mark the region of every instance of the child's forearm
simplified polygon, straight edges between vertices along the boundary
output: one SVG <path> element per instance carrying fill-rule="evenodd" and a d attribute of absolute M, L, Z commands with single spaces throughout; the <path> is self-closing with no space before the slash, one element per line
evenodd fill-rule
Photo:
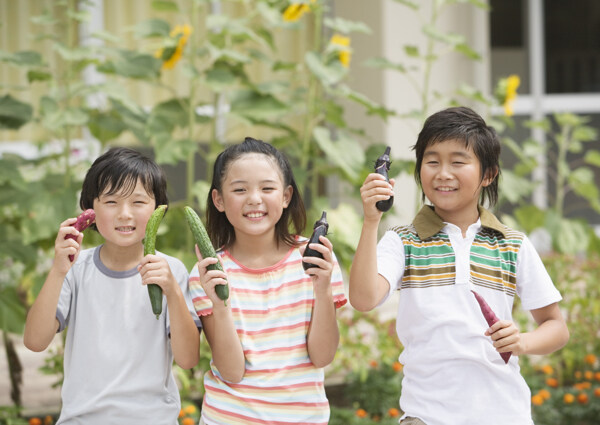
<path fill-rule="evenodd" d="M 354 258 L 351 266 L 349 282 L 349 301 L 354 308 L 360 311 L 369 311 L 379 304 L 387 292 L 387 288 L 381 285 L 381 278 L 379 278 L 377 267 L 377 236 L 378 222 L 371 222 L 365 221 L 362 229 L 361 234 Z"/>
<path fill-rule="evenodd" d="M 549 354 L 560 349 L 568 342 L 569 336 L 569 331 L 557 303 L 555 303 L 542 309 L 531 311 L 539 326 L 533 331 L 521 334 L 523 352 L 516 354 L 529 354 L 542 355 Z"/>
<path fill-rule="evenodd" d="M 241 381 L 245 373 L 245 356 L 234 323 L 230 305 L 225 306 L 222 302 L 213 306 L 213 311 L 212 315 L 202 317 L 204 331 L 210 345 L 214 364 L 223 378 L 229 382 L 236 383 Z"/>
<path fill-rule="evenodd" d="M 310 359 L 314 366 L 319 368 L 324 367 L 331 363 L 333 360 L 339 344 L 339 331 L 336 318 L 336 310 L 332 294 L 331 285 L 320 293 L 315 293 L 315 299 L 310 326 L 307 337 L 307 347 Z"/>
<path fill-rule="evenodd" d="M 56 318 L 56 312 L 64 278 L 64 274 L 52 268 L 49 273 L 43 286 L 28 313 L 26 320 L 24 335 L 24 345 L 29 349 L 33 351 L 38 352 L 45 350 L 51 342 L 58 329 L 58 321 Z"/>
<path fill-rule="evenodd" d="M 183 294 L 180 290 L 167 297 L 170 325 L 171 345 L 175 362 L 184 369 L 188 369 L 197 365 L 199 358 L 199 332 L 188 310 Z"/>

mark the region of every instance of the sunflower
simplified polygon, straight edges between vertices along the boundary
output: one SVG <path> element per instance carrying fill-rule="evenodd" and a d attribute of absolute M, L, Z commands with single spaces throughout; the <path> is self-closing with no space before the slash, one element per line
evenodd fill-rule
<path fill-rule="evenodd" d="M 192 32 L 192 27 L 186 24 L 187 25 L 178 25 L 170 32 L 170 36 L 174 41 L 174 46 L 159 49 L 155 54 L 155 56 L 163 61 L 162 68 L 165 69 L 172 69 L 181 58 L 183 53 L 183 50 Z"/>

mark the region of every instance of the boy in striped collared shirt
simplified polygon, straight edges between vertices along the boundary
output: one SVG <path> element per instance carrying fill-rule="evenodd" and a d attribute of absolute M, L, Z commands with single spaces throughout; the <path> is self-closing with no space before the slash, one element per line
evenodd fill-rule
<path fill-rule="evenodd" d="M 377 231 L 382 214 L 375 206 L 376 202 L 393 196 L 393 179 L 389 183 L 377 173 L 369 174 L 361 188 L 364 213 L 363 228 L 351 270 L 349 296 L 351 304 L 360 311 L 372 310 L 388 298 L 393 290 L 399 290 L 397 333 L 404 347 L 399 361 L 405 366 L 400 406 L 404 413 L 401 425 L 473 425 L 532 425 L 529 388 L 519 372 L 518 356 L 524 354 L 547 354 L 559 349 L 568 342 L 569 332 L 558 306 L 561 299 L 532 244 L 525 235 L 502 224 L 481 204 L 495 205 L 498 194 L 500 142 L 496 132 L 476 113 L 467 107 L 455 107 L 435 113 L 427 119 L 414 147 L 416 154 L 415 178 L 431 205 L 425 205 L 410 225 L 391 228 L 377 243 Z M 530 310 L 538 326 L 530 332 L 520 332 L 511 316 L 515 293 L 519 295 L 523 308 Z M 489 327 L 471 290 L 480 293 L 501 320 Z M 507 365 L 498 353 L 513 353 Z"/>

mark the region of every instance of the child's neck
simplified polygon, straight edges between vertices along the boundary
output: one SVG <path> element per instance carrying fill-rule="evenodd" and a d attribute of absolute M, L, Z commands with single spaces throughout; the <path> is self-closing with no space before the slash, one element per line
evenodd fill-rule
<path fill-rule="evenodd" d="M 100 250 L 100 258 L 103 264 L 109 269 L 115 271 L 126 271 L 135 268 L 140 262 L 143 257 L 143 246 L 141 243 L 138 245 L 123 247 L 105 243 Z"/>
<path fill-rule="evenodd" d="M 441 217 L 444 222 L 450 223 L 460 228 L 463 238 L 466 237 L 467 230 L 472 224 L 476 223 L 479 218 L 479 210 L 476 208 L 467 212 L 463 211 L 455 214 L 450 214 L 447 212 L 440 211 L 437 207 L 435 210 L 437 214 Z"/>
<path fill-rule="evenodd" d="M 278 243 L 275 237 L 256 238 L 240 237 L 236 236 L 236 241 L 227 249 L 232 256 L 239 262 L 245 266 L 252 269 L 259 269 L 273 266 L 283 259 L 291 247 L 282 241 Z"/>

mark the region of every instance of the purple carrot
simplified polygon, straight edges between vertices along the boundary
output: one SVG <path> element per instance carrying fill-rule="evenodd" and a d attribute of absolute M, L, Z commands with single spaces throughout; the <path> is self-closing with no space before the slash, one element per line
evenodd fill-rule
<path fill-rule="evenodd" d="M 490 327 L 494 324 L 499 320 L 491 308 L 484 299 L 481 295 L 474 291 L 472 291 L 480 307 L 482 313 L 487 323 Z M 511 352 L 504 352 L 500 354 L 505 363 L 508 363 L 509 359 L 511 356 Z"/>
<path fill-rule="evenodd" d="M 95 213 L 93 209 L 87 209 L 77 217 L 77 221 L 73 226 L 77 231 L 82 232 L 94 222 L 95 218 Z M 72 234 L 67 234 L 64 239 L 76 239 L 76 236 Z M 69 258 L 72 263 L 74 260 L 74 255 L 70 254 Z"/>

